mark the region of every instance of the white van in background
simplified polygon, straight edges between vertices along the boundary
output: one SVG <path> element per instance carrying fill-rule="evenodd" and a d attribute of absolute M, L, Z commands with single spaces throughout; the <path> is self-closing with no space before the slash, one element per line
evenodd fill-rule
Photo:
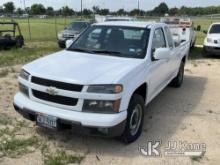
<path fill-rule="evenodd" d="M 189 41 L 190 43 L 190 47 L 193 48 L 195 44 L 196 40 L 196 32 L 195 30 L 193 21 L 189 18 L 188 17 L 184 18 L 178 17 L 162 17 L 160 20 L 161 22 L 166 23 L 169 27 L 173 36 L 174 40 L 177 41 L 181 42 L 185 41 Z"/>

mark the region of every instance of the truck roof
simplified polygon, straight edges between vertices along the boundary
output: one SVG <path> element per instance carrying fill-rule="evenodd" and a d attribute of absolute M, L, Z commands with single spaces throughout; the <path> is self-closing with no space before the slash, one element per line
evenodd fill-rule
<path fill-rule="evenodd" d="M 162 23 L 151 22 L 135 21 L 114 21 L 110 22 L 107 22 L 97 23 L 93 25 L 99 25 L 114 26 L 123 26 L 132 27 L 136 27 L 145 28 L 151 25 L 160 25 L 164 26 L 166 24 Z"/>

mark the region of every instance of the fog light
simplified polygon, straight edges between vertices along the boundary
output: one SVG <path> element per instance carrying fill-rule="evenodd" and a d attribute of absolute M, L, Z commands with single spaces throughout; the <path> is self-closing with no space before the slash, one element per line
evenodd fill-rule
<path fill-rule="evenodd" d="M 28 87 L 20 83 L 19 84 L 19 91 L 25 95 L 25 96 L 29 97 L 29 91 Z"/>

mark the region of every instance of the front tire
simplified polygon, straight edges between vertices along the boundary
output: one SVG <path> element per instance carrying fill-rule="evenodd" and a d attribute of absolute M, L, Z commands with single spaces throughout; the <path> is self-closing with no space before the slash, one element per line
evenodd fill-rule
<path fill-rule="evenodd" d="M 144 117 L 144 113 L 145 105 L 143 97 L 137 94 L 134 94 L 131 99 L 130 104 L 129 102 L 128 112 L 125 129 L 121 137 L 121 140 L 126 143 L 131 143 L 137 140 L 141 134 L 142 132 L 143 123 Z"/>
<path fill-rule="evenodd" d="M 178 88 L 179 86 L 180 88 L 183 82 L 184 76 L 184 72 L 185 64 L 182 60 L 181 62 L 178 74 L 172 81 L 170 84 L 170 86 Z"/>

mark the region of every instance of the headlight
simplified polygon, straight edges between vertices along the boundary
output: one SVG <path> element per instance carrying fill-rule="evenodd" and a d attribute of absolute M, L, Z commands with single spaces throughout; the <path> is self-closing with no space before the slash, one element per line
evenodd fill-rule
<path fill-rule="evenodd" d="M 121 100 L 120 99 L 115 101 L 111 101 L 95 100 L 86 100 L 84 101 L 83 110 L 85 112 L 102 113 L 117 113 L 119 112 L 120 102 Z"/>
<path fill-rule="evenodd" d="M 214 42 L 213 41 L 211 38 L 207 38 L 207 42 L 210 43 Z"/>
<path fill-rule="evenodd" d="M 29 79 L 30 74 L 23 69 L 22 69 L 19 76 L 24 79 L 26 80 L 30 80 Z"/>
<path fill-rule="evenodd" d="M 29 97 L 29 92 L 28 87 L 20 83 L 19 84 L 19 91 L 28 97 Z"/>
<path fill-rule="evenodd" d="M 62 33 L 58 33 L 58 39 L 63 38 L 63 34 Z"/>
<path fill-rule="evenodd" d="M 92 93 L 97 93 L 110 94 L 114 94 L 119 93 L 123 91 L 123 89 L 122 85 L 116 85 L 110 84 L 112 85 L 93 85 L 89 86 L 88 90 L 87 91 L 87 92 Z"/>

